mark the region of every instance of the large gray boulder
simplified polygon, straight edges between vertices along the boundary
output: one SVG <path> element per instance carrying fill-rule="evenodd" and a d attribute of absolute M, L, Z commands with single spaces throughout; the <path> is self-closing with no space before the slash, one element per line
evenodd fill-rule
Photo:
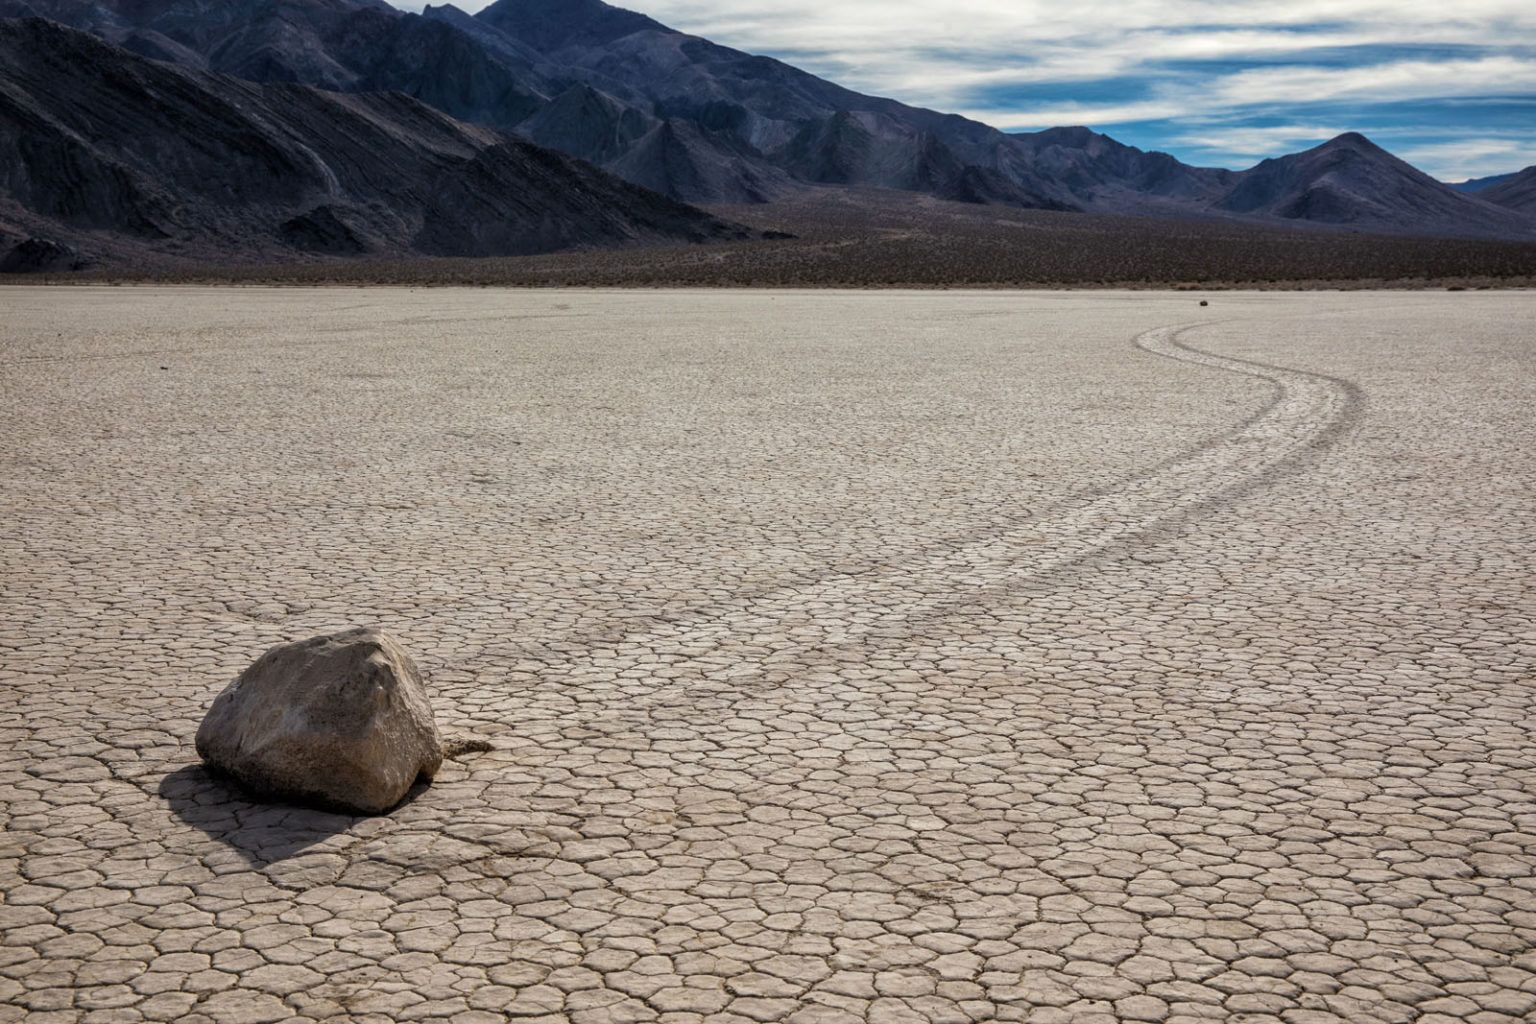
<path fill-rule="evenodd" d="M 416 665 L 398 644 L 380 631 L 358 629 L 272 648 L 218 695 L 197 733 L 195 748 L 210 768 L 229 774 L 259 797 L 312 804 L 362 814 L 382 814 L 400 803 L 418 777 L 432 778 L 443 761 L 444 747 Z"/>

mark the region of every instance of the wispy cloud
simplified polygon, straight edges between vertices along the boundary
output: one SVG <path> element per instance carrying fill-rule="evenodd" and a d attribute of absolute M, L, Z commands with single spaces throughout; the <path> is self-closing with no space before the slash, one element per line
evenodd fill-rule
<path fill-rule="evenodd" d="M 1216 79 L 1213 90 L 1202 90 L 1208 106 L 1228 108 L 1261 104 L 1306 104 L 1325 98 L 1332 102 L 1351 100 L 1394 102 L 1440 98 L 1536 94 L 1536 55 L 1527 57 L 1499 55 L 1471 59 L 1393 61 L 1348 67 L 1297 66 L 1247 69 Z"/>
<path fill-rule="evenodd" d="M 1536 165 L 1536 141 L 1528 137 L 1504 138 L 1463 138 L 1402 148 L 1398 154 L 1418 167 L 1433 168 L 1438 177 L 1448 181 L 1462 181 L 1495 173 L 1504 173 Z"/>
<path fill-rule="evenodd" d="M 845 0 L 627 0 L 623 4 L 688 32 L 754 52 L 773 54 L 854 88 L 972 116 L 1005 129 L 1025 130 L 1067 123 L 1091 124 L 1161 148 L 1186 147 L 1234 163 L 1314 140 L 1314 128 L 1361 129 L 1374 122 L 1393 129 L 1413 150 L 1448 171 L 1528 154 L 1536 137 L 1536 106 L 1511 104 L 1510 99 L 1536 100 L 1536 2 L 1518 0 L 1141 0 Z M 1468 127 L 1467 104 L 1478 104 L 1477 125 L 1515 148 L 1486 146 L 1461 158 L 1448 148 L 1462 143 L 1454 131 Z M 460 0 L 471 11 L 489 0 Z"/>
<path fill-rule="evenodd" d="M 1215 124 L 1200 127 L 1174 137 L 1179 143 L 1202 149 L 1245 153 L 1262 156 L 1291 151 L 1299 146 L 1320 143 L 1341 134 L 1348 129 L 1340 125 L 1289 124 L 1261 127 L 1244 125 L 1226 126 Z"/>

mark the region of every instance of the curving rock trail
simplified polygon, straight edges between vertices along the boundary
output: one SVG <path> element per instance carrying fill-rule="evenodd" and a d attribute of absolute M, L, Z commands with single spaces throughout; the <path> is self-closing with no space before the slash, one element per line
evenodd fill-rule
<path fill-rule="evenodd" d="M 1208 353 L 1182 344 L 1181 336 L 1209 324 L 1160 327 L 1137 336 L 1135 344 L 1147 352 L 1194 365 L 1261 379 L 1275 388 L 1269 405 L 1236 429 L 1100 493 L 1070 500 L 1042 517 L 995 530 L 900 565 L 832 575 L 683 615 L 662 627 L 603 642 L 597 655 L 569 660 L 555 655 L 546 662 L 576 699 L 574 687 L 591 684 L 603 700 L 614 678 L 664 667 L 672 674 L 694 667 L 727 686 L 755 677 L 754 665 L 801 650 L 852 644 L 946 610 L 956 612 L 970 603 L 1046 578 L 1113 546 L 1129 544 L 1226 495 L 1246 489 L 1307 456 L 1353 419 L 1360 401 L 1355 385 L 1329 376 Z M 762 637 L 763 656 L 744 664 L 739 655 L 721 656 L 722 648 Z M 643 698 L 648 705 L 679 699 L 679 694 L 664 687 Z M 611 709 L 616 716 L 632 715 L 632 706 Z"/>

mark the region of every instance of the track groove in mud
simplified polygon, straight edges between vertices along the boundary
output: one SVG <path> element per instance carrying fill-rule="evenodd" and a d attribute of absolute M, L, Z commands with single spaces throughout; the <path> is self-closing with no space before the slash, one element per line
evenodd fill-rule
<path fill-rule="evenodd" d="M 1182 344 L 1180 335 L 1203 324 L 1158 328 L 1138 336 L 1135 343 L 1145 351 L 1198 366 L 1258 378 L 1276 387 L 1275 401 L 1237 429 L 1111 491 L 1076 501 L 1042 518 L 938 552 L 900 568 L 832 576 L 737 599 L 733 604 L 680 619 L 666 627 L 607 642 L 601 655 L 551 663 L 564 688 L 606 683 L 616 676 L 665 665 L 670 673 L 692 664 L 719 681 L 721 671 L 735 678 L 754 672 L 737 653 L 721 656 L 725 646 L 753 645 L 754 637 L 778 636 L 764 651 L 770 657 L 789 651 L 840 646 L 966 602 L 967 596 L 1018 586 L 1062 571 L 1081 560 L 1167 525 L 1226 494 L 1252 485 L 1309 453 L 1352 415 L 1359 396 L 1351 383 L 1318 374 L 1208 353 Z M 657 692 L 647 704 L 678 697 L 677 690 Z"/>

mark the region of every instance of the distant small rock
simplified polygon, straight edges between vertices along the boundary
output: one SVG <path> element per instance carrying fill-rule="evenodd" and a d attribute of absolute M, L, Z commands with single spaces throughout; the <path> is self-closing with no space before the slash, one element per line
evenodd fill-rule
<path fill-rule="evenodd" d="M 0 273 L 41 273 L 82 270 L 89 264 L 71 247 L 46 239 L 33 237 L 25 240 L 11 248 L 0 260 Z"/>
<path fill-rule="evenodd" d="M 1206 300 L 1201 300 L 1200 305 L 1202 307 L 1208 307 L 1210 303 Z"/>
<path fill-rule="evenodd" d="M 401 646 L 380 631 L 357 629 L 273 648 L 259 658 L 217 697 L 196 735 L 196 749 L 210 768 L 230 775 L 260 798 L 311 804 L 359 814 L 382 814 L 400 803 L 418 778 L 432 779 L 446 754 L 417 666 Z"/>

